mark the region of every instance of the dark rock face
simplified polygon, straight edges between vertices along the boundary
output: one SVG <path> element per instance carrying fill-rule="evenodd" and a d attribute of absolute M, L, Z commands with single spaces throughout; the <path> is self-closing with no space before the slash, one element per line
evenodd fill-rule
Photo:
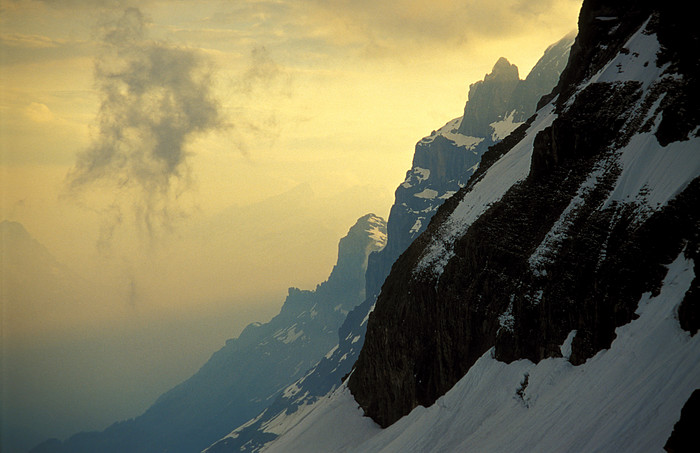
<path fill-rule="evenodd" d="M 552 170 L 568 161 L 580 160 L 602 152 L 609 144 L 619 149 L 624 143 L 619 142 L 625 137 L 620 134 L 622 127 L 631 120 L 625 113 L 634 106 L 641 94 L 639 82 L 627 82 L 622 86 L 605 83 L 589 85 L 578 94 L 572 106 L 551 126 L 536 136 L 530 174 L 534 178 L 540 178 L 550 174 Z"/>
<path fill-rule="evenodd" d="M 237 339 L 230 340 L 191 378 L 164 394 L 142 415 L 134 419 L 117 423 L 100 432 L 78 434 L 62 443 L 53 440 L 42 444 L 33 450 L 37 452 L 152 452 L 156 451 L 183 452 L 201 451 L 230 432 L 235 427 L 255 416 L 272 402 L 282 389 L 302 376 L 336 344 L 338 329 L 348 313 L 364 299 L 364 278 L 368 255 L 384 246 L 386 237 L 386 226 L 383 219 L 370 214 L 358 220 L 339 244 L 338 261 L 328 279 L 313 291 L 291 288 L 280 313 L 266 324 L 255 323 L 247 326 Z"/>
<path fill-rule="evenodd" d="M 681 99 L 698 73 L 683 73 L 679 78 L 658 61 L 647 62 L 659 67 L 659 77 L 651 81 L 624 78 L 585 83 L 618 55 L 628 55 L 625 43 L 649 19 L 643 36 L 655 34 L 664 50 L 664 31 L 675 24 L 668 14 L 644 2 L 612 7 L 596 1 L 584 3 L 580 19 L 580 34 L 556 92 L 556 118 L 533 138 L 530 173 L 446 245 L 451 252 L 442 271 L 421 266 L 432 244 L 440 242 L 452 225 L 450 218 L 484 175 L 490 162 L 507 153 L 518 136 L 485 153 L 479 171 L 461 191 L 440 208 L 424 234 L 416 239 L 396 263 L 385 283 L 369 322 L 365 344 L 348 383 L 351 391 L 366 413 L 382 426 L 390 425 L 418 405 L 429 406 L 455 384 L 482 354 L 493 346 L 496 359 L 507 362 L 524 358 L 537 362 L 545 358 L 561 356 L 560 346 L 571 331 L 577 331 L 572 343 L 571 364 L 581 364 L 614 341 L 616 328 L 634 319 L 638 301 L 644 292 L 658 293 L 668 265 L 681 251 L 692 257 L 698 249 L 700 179 L 698 175 L 664 206 L 648 207 L 644 188 L 635 200 L 616 200 L 615 195 L 622 174 L 621 150 L 642 133 L 666 144 L 688 139 L 699 123 L 668 134 L 661 125 L 667 111 L 689 107 Z M 682 325 L 697 326 L 697 297 L 691 288 L 679 313 Z M 698 105 L 683 118 L 683 124 L 696 117 Z M 525 137 L 528 125 L 515 133 Z M 673 64 L 674 70 L 692 65 Z"/>
<path fill-rule="evenodd" d="M 697 447 L 698 443 L 697 423 L 700 418 L 700 389 L 696 389 L 691 395 L 683 407 L 681 413 L 681 418 L 675 425 L 672 433 L 668 440 L 664 446 L 664 450 L 669 453 L 677 453 L 694 451 Z"/>
<path fill-rule="evenodd" d="M 700 234 L 700 230 L 696 229 L 691 244 L 695 244 L 695 248 L 689 248 L 687 251 L 688 256 L 694 260 L 694 269 L 695 277 L 691 283 L 691 287 L 685 295 L 684 299 L 678 309 L 678 317 L 681 328 L 688 332 L 693 336 L 700 330 L 700 269 L 697 264 L 700 260 Z"/>
<path fill-rule="evenodd" d="M 601 0 L 588 0 L 583 3 L 579 18 L 579 32 L 571 49 L 570 61 L 581 62 L 583 64 L 568 64 L 562 74 L 555 92 L 560 94 L 560 103 L 569 98 L 576 88 L 578 82 L 589 78 L 598 71 L 617 54 L 632 34 L 648 19 L 653 3 L 657 3 L 654 8 L 659 9 L 658 3 L 651 0 L 636 1 L 630 0 L 624 0 L 612 3 Z M 607 20 L 610 18 L 619 18 L 622 20 Z"/>

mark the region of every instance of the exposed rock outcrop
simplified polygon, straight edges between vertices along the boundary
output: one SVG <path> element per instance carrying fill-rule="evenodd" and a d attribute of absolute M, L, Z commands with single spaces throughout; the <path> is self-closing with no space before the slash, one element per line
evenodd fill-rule
<path fill-rule="evenodd" d="M 675 453 L 688 452 L 697 446 L 698 442 L 697 431 L 697 423 L 700 418 L 700 389 L 696 389 L 692 394 L 682 409 L 680 419 L 675 425 L 672 434 L 664 446 L 664 450 L 669 453 Z"/>

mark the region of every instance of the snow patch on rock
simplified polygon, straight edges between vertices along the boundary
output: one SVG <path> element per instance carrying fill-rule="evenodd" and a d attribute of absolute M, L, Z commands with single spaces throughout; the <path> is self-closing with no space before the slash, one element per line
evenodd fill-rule
<path fill-rule="evenodd" d="M 473 222 L 494 203 L 500 200 L 505 193 L 515 184 L 526 178 L 529 172 L 534 140 L 538 132 L 551 125 L 556 117 L 551 103 L 539 111 L 525 138 L 492 165 L 484 175 L 464 196 L 459 204 L 432 239 L 415 269 L 416 274 L 428 271 L 434 276 L 439 277 L 442 273 L 446 264 L 454 254 L 451 248 L 455 238 L 463 234 Z"/>
<path fill-rule="evenodd" d="M 492 141 L 496 142 L 501 140 L 507 136 L 524 122 L 516 122 L 514 119 L 516 111 L 514 110 L 509 112 L 504 119 L 491 123 L 490 125 L 493 130 L 492 136 L 491 137 Z"/>

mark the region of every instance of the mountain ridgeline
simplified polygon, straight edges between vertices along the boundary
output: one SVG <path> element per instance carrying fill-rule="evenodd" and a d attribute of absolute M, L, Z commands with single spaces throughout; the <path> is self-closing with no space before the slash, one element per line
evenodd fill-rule
<path fill-rule="evenodd" d="M 430 406 L 455 385 L 490 348 L 495 359 L 508 363 L 526 359 L 534 363 L 562 356 L 562 344 L 570 340 L 569 363 L 580 366 L 613 343 L 618 328 L 638 318 L 638 305 L 644 294 L 659 295 L 670 264 L 680 255 L 697 261 L 700 229 L 700 196 L 699 97 L 687 95 L 698 91 L 698 28 L 688 23 L 683 11 L 660 2 L 619 2 L 585 1 L 579 19 L 579 33 L 555 91 L 541 102 L 539 111 L 506 140 L 489 149 L 469 183 L 441 207 L 428 228 L 397 261 L 384 284 L 368 324 L 365 344 L 347 385 L 365 412 L 382 427 L 389 426 L 418 406 Z M 698 328 L 698 278 L 694 278 L 678 309 L 679 326 L 694 335 Z"/>
<path fill-rule="evenodd" d="M 339 243 L 337 262 L 328 279 L 312 291 L 291 288 L 279 314 L 265 324 L 255 323 L 246 327 L 238 338 L 230 340 L 192 377 L 164 394 L 142 415 L 133 419 L 116 423 L 103 431 L 77 434 L 65 441 L 50 440 L 34 448 L 31 453 L 56 452 L 150 452 L 158 451 L 179 452 L 199 452 L 240 424 L 256 415 L 273 401 L 280 391 L 300 377 L 337 343 L 337 333 L 348 312 L 364 300 L 364 278 L 368 255 L 384 246 L 386 238 L 385 220 L 372 214 L 360 218 Z"/>
<path fill-rule="evenodd" d="M 367 299 L 350 312 L 338 332 L 338 344 L 315 366 L 302 377 L 284 390 L 273 403 L 257 416 L 234 430 L 228 435 L 207 449 L 207 453 L 260 451 L 306 415 L 322 397 L 338 388 L 356 360 L 363 345 L 368 317 L 374 306 L 379 289 L 395 260 L 427 226 L 431 218 L 441 204 L 464 185 L 478 166 L 482 153 L 509 132 L 521 124 L 520 120 L 534 113 L 538 99 L 552 90 L 566 62 L 574 36 L 569 35 L 548 48 L 525 80 L 519 80 L 517 68 L 501 58 L 484 81 L 473 84 L 464 111 L 474 110 L 473 104 L 477 103 L 488 113 L 483 116 L 486 126 L 480 136 L 463 135 L 459 129 L 466 121 L 462 118 L 454 119 L 416 144 L 412 167 L 396 190 L 395 199 L 387 225 L 387 246 L 370 254 L 366 274 Z M 490 98 L 479 95 L 482 89 L 493 92 L 503 88 L 498 82 L 502 77 L 505 71 L 511 88 L 505 96 L 506 100 L 497 105 L 489 103 Z M 514 91 L 528 95 L 514 95 Z"/>
<path fill-rule="evenodd" d="M 466 185 L 442 204 L 428 226 L 395 262 L 370 314 L 360 322 L 367 325 L 363 348 L 345 383 L 277 430 L 285 432 L 262 449 L 266 452 L 340 451 L 346 452 L 391 451 L 500 451 L 528 453 L 534 451 L 694 451 L 700 372 L 700 308 L 697 261 L 700 250 L 700 95 L 700 33 L 685 9 L 676 2 L 584 0 L 579 19 L 579 32 L 556 88 L 539 101 L 536 113 L 487 151 Z"/>
<path fill-rule="evenodd" d="M 376 296 L 396 259 L 427 227 L 432 217 L 443 202 L 463 187 L 479 166 L 483 154 L 492 145 L 499 142 L 534 113 L 538 102 L 542 96 L 551 92 L 568 60 L 569 50 L 576 36 L 572 33 L 549 47 L 524 80 L 520 80 L 518 68 L 501 56 L 484 80 L 471 84 L 463 116 L 452 120 L 439 129 L 419 141 L 416 145 L 411 169 L 407 172 L 405 180 L 397 187 L 387 226 L 388 232 L 387 244 L 385 248 L 370 255 L 367 276 L 367 294 Z"/>

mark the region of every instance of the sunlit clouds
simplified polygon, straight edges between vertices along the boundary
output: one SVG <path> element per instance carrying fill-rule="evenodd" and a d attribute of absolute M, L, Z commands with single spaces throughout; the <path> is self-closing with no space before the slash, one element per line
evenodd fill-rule
<path fill-rule="evenodd" d="M 236 0 L 112 2 L 9 0 L 0 5 L 0 100 L 4 217 L 20 222 L 63 263 L 107 277 L 114 272 L 125 294 L 134 280 L 141 295 L 174 303 L 174 287 L 180 304 L 199 306 L 189 298 L 234 300 L 242 294 L 250 301 L 261 278 L 266 289 L 283 295 L 289 285 L 312 285 L 324 279 L 336 250 L 336 241 L 358 217 L 368 212 L 386 216 L 396 188 L 410 164 L 415 142 L 462 112 L 469 84 L 483 77 L 501 55 L 518 65 L 523 77 L 547 47 L 574 28 L 580 1 L 564 0 L 490 2 L 486 1 Z M 286 260 L 261 258 L 250 275 L 248 262 L 259 247 L 243 237 L 222 233 L 219 244 L 199 243 L 192 232 L 224 211 L 230 213 L 230 230 L 251 222 L 242 209 L 303 187 L 309 187 L 314 200 L 304 200 L 297 212 L 322 213 L 301 223 L 310 237 L 324 237 L 312 247 L 291 247 L 298 231 L 265 246 L 272 250 L 294 249 L 299 255 Z M 285 220 L 266 209 L 269 218 L 256 217 L 255 222 L 280 224 Z M 305 262 L 304 266 L 285 271 L 281 262 Z M 193 249 L 201 262 L 195 272 L 191 267 Z M 337 200 L 337 207 L 329 210 L 321 200 Z M 95 265 L 96 254 L 113 261 Z M 155 238 L 160 246 L 152 248 L 142 242 Z"/>
<path fill-rule="evenodd" d="M 283 296 L 288 285 L 313 286 L 325 278 L 336 253 L 336 241 L 358 217 L 368 212 L 387 216 L 395 188 L 409 167 L 416 141 L 462 113 L 469 85 L 484 76 L 501 55 L 518 65 L 523 77 L 548 46 L 575 28 L 579 1 L 565 0 L 489 2 L 485 1 L 245 0 L 224 0 L 66 1 L 7 0 L 0 7 L 0 100 L 4 217 L 20 222 L 63 263 L 106 280 L 113 279 L 125 295 L 134 284 L 143 303 L 199 310 L 201 300 L 253 300 L 257 287 Z M 318 217 L 294 218 L 295 231 L 269 236 L 264 257 L 259 244 L 233 231 L 268 231 L 266 224 L 283 225 L 287 218 L 270 208 L 252 219 L 248 208 L 294 191 L 307 186 L 310 199 L 300 199 L 297 213 Z M 227 211 L 227 224 L 217 226 L 217 243 L 200 240 L 204 227 Z M 314 247 L 294 245 L 316 237 Z M 281 258 L 283 250 L 294 251 L 295 256 Z M 336 206 L 329 210 L 327 200 L 336 200 Z"/>

